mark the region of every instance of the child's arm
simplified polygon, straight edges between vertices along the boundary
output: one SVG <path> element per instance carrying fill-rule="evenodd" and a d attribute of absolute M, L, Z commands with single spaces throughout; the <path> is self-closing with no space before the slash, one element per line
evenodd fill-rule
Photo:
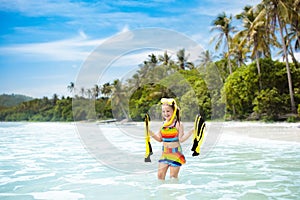
<path fill-rule="evenodd" d="M 182 143 L 186 141 L 193 133 L 194 130 L 192 128 L 186 135 L 184 132 L 184 128 L 182 123 L 181 122 L 178 128 L 179 128 L 179 142 Z"/>
<path fill-rule="evenodd" d="M 153 139 L 154 138 L 156 141 L 161 142 L 162 142 L 162 139 L 160 131 L 156 134 L 150 130 L 149 133 L 150 133 L 150 137 L 151 135 Z"/>

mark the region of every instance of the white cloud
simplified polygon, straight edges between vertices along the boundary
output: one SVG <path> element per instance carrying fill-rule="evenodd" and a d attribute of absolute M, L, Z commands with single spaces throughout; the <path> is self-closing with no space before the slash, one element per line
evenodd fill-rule
<path fill-rule="evenodd" d="M 125 32 L 129 31 L 129 27 L 130 26 L 126 25 L 122 28 L 121 33 L 123 32 Z"/>
<path fill-rule="evenodd" d="M 300 52 L 295 52 L 294 55 L 296 60 L 299 61 L 300 61 Z M 285 61 L 282 56 L 278 56 L 278 54 L 275 58 L 274 56 L 274 59 L 279 60 L 281 62 L 285 62 Z M 289 62 L 292 62 L 292 58 L 289 54 L 288 57 Z"/>
<path fill-rule="evenodd" d="M 295 56 L 298 61 L 300 61 L 300 52 L 296 53 L 295 52 Z"/>
<path fill-rule="evenodd" d="M 37 81 L 38 83 L 27 82 L 25 83 L 20 83 L 16 85 L 8 85 L 3 88 L 0 88 L 1 93 L 12 94 L 12 93 L 17 94 L 21 94 L 29 96 L 36 98 L 40 98 L 44 96 L 51 98 L 55 92 L 59 97 L 66 96 L 71 96 L 71 93 L 69 92 L 67 87 L 69 83 L 67 80 L 59 81 L 59 83 L 57 83 L 57 79 L 56 78 L 54 82 L 53 80 L 50 85 L 47 81 L 38 79 Z"/>
<path fill-rule="evenodd" d="M 29 96 L 37 98 L 40 98 L 44 96 L 51 98 L 51 96 L 52 98 L 54 93 L 56 94 L 60 97 L 65 96 L 72 96 L 72 94 L 68 91 L 67 86 L 68 85 L 62 84 L 49 84 L 45 86 L 46 85 L 37 85 L 33 87 L 26 87 L 15 89 L 10 89 L 7 93 L 23 94 Z"/>
<path fill-rule="evenodd" d="M 33 57 L 40 60 L 49 61 L 49 60 L 54 61 L 81 61 L 86 58 L 89 54 L 94 48 L 102 43 L 106 39 L 94 39 L 88 40 L 86 35 L 83 31 L 79 31 L 79 36 L 74 37 L 70 39 L 59 40 L 47 42 L 36 43 L 18 44 L 0 47 L 0 54 L 5 55 L 15 55 L 19 56 L 32 58 Z"/>
<path fill-rule="evenodd" d="M 88 38 L 84 31 L 80 30 L 79 33 L 79 34 L 82 38 L 83 39 L 87 39 Z"/>

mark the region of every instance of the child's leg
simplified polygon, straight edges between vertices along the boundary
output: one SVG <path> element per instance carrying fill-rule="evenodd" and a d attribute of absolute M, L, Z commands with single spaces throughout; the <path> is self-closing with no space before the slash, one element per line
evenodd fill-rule
<path fill-rule="evenodd" d="M 178 176 L 180 168 L 179 166 L 177 167 L 170 166 L 170 178 L 178 178 Z"/>
<path fill-rule="evenodd" d="M 169 165 L 168 165 L 164 163 L 159 163 L 158 168 L 158 172 L 157 176 L 158 174 L 158 179 L 163 180 L 165 180 L 165 178 Z"/>

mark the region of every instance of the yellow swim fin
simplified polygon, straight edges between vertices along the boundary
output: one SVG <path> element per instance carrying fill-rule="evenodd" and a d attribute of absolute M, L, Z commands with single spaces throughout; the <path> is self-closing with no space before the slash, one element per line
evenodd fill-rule
<path fill-rule="evenodd" d="M 148 114 L 146 114 L 145 117 L 145 143 L 146 149 L 145 158 L 144 162 L 151 162 L 150 155 L 152 155 L 153 154 L 151 145 L 150 140 L 149 126 L 150 118 Z"/>
<path fill-rule="evenodd" d="M 200 153 L 200 148 L 202 144 L 204 138 L 205 122 L 203 118 L 202 118 L 200 114 L 198 114 L 195 119 L 194 126 L 194 134 L 193 145 L 191 151 L 193 151 L 192 157 L 193 156 L 198 156 Z"/>

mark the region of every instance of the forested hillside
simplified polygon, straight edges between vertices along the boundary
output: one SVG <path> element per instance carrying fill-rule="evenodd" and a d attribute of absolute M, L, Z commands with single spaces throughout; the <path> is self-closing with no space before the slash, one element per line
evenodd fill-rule
<path fill-rule="evenodd" d="M 14 94 L 4 94 L 0 95 L 0 107 L 8 107 L 15 106 L 23 102 L 25 102 L 33 99 L 32 97 L 24 96 L 26 95 Z"/>
<path fill-rule="evenodd" d="M 91 114 L 87 111 L 90 110 L 88 105 L 89 100 L 82 98 L 79 100 L 81 101 L 80 110 L 75 108 L 73 114 L 72 103 L 72 98 L 69 97 L 60 99 L 54 94 L 52 100 L 45 97 L 41 99 L 36 99 L 29 101 L 20 103 L 19 105 L 7 108 L 0 108 L 0 121 L 74 121 L 74 119 L 79 120 L 95 119 L 95 117 L 91 117 Z M 106 119 L 112 117 L 109 104 L 107 104 L 108 98 L 100 98 L 95 101 L 95 108 L 97 113 L 97 118 Z"/>

